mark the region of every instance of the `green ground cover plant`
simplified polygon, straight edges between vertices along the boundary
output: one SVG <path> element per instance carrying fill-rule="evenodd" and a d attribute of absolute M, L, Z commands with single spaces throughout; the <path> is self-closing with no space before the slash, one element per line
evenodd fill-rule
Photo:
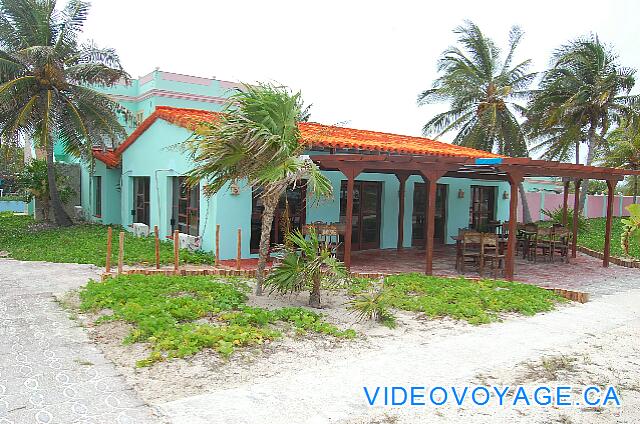
<path fill-rule="evenodd" d="M 566 300 L 550 291 L 532 285 L 496 280 L 470 280 L 462 278 L 451 278 L 428 276 L 416 273 L 387 276 L 374 299 L 358 293 L 351 303 L 351 308 L 363 313 L 367 310 L 378 308 L 383 310 L 396 309 L 423 313 L 429 317 L 449 317 L 460 320 L 464 320 L 472 324 L 483 324 L 498 320 L 500 314 L 509 312 L 530 315 L 551 310 L 556 303 Z M 363 292 L 372 290 L 373 283 L 368 287 L 363 287 Z"/>
<path fill-rule="evenodd" d="M 265 341 L 282 337 L 282 324 L 299 334 L 314 332 L 341 338 L 353 338 L 356 334 L 352 329 L 342 330 L 323 320 L 321 315 L 303 308 L 289 307 L 272 310 L 248 306 L 246 293 L 247 286 L 214 276 L 195 276 L 191 277 L 173 276 L 124 275 L 104 282 L 91 281 L 80 292 L 80 310 L 93 311 L 109 310 L 110 314 L 102 316 L 95 323 L 117 320 L 124 321 L 132 325 L 133 329 L 123 342 L 127 343 L 144 342 L 149 343 L 152 351 L 149 357 L 138 362 L 137 366 L 148 366 L 156 362 L 172 358 L 190 356 L 206 348 L 212 348 L 226 358 L 238 348 L 260 344 Z"/>
<path fill-rule="evenodd" d="M 606 218 L 592 218 L 587 220 L 589 225 L 586 230 L 578 233 L 578 244 L 587 248 L 601 252 L 604 252 L 604 239 L 606 222 Z M 636 259 L 640 259 L 640 244 L 632 240 L 629 244 L 629 255 L 626 255 L 621 244 L 621 236 L 624 230 L 624 226 L 620 217 L 612 217 L 611 248 L 611 256 L 622 257 L 628 256 Z"/>
<path fill-rule="evenodd" d="M 18 201 L 25 201 L 25 197 L 24 196 L 12 195 L 5 195 L 1 197 L 0 196 L 0 201 L 5 201 L 9 202 Z"/>
<path fill-rule="evenodd" d="M 104 266 L 106 261 L 107 226 L 96 224 L 81 224 L 70 227 L 53 227 L 36 225 L 32 217 L 23 215 L 16 215 L 10 212 L 0 212 L 0 251 L 8 251 L 11 258 L 28 261 L 43 261 L 63 263 L 80 263 Z M 145 238 L 138 238 L 125 231 L 125 247 L 124 262 L 129 265 L 142 264 L 155 264 L 154 241 L 153 237 Z M 214 256 L 210 253 L 196 251 L 180 250 L 181 263 L 204 264 L 213 264 Z M 164 264 L 173 263 L 173 242 L 161 241 L 160 246 L 160 261 Z M 113 226 L 113 237 L 112 264 L 116 264 L 117 258 L 117 243 L 120 227 Z"/>

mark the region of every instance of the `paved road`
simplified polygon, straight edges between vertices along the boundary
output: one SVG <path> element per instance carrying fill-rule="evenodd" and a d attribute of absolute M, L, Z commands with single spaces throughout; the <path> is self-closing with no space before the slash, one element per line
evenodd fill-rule
<path fill-rule="evenodd" d="M 93 266 L 0 260 L 0 424 L 61 423 L 156 423 L 165 421 L 139 399 L 100 351 L 90 343 L 85 333 L 56 302 L 53 294 L 60 294 L 85 284 L 89 278 L 97 278 L 98 270 Z"/>

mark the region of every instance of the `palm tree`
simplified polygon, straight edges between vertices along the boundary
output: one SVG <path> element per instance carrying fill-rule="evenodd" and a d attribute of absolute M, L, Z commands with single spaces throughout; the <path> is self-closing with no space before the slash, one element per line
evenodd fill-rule
<path fill-rule="evenodd" d="M 640 170 L 640 130 L 637 125 L 631 125 L 627 126 L 623 125 L 610 132 L 606 138 L 609 149 L 605 154 L 602 163 L 606 166 L 634 170 Z M 632 176 L 633 186 L 632 191 L 633 197 L 633 203 L 637 203 L 638 187 L 638 175 Z"/>
<path fill-rule="evenodd" d="M 189 180 L 193 184 L 205 179 L 204 192 L 210 196 L 218 192 L 229 182 L 246 181 L 249 186 L 262 189 L 263 210 L 257 274 L 256 294 L 262 294 L 262 286 L 270 242 L 270 235 L 275 211 L 279 200 L 288 187 L 297 184 L 306 184 L 310 193 L 319 197 L 332 195 L 331 183 L 311 160 L 302 155 L 305 147 L 300 141 L 298 122 L 308 116 L 308 109 L 304 109 L 301 93 L 292 93 L 288 88 L 269 84 L 259 84 L 255 86 L 247 86 L 229 99 L 226 109 L 217 122 L 202 127 L 184 146 L 189 153 L 195 165 L 189 174 Z"/>
<path fill-rule="evenodd" d="M 297 229 L 287 234 L 283 250 L 283 256 L 281 262 L 272 269 L 265 281 L 265 286 L 282 294 L 295 294 L 307 289 L 310 293 L 309 302 L 310 307 L 320 308 L 321 285 L 323 281 L 337 284 L 348 276 L 343 263 L 337 260 L 328 243 L 320 241 L 316 232 L 312 227 L 307 237 Z"/>
<path fill-rule="evenodd" d="M 418 104 L 422 105 L 437 102 L 449 102 L 451 109 L 437 115 L 424 125 L 423 132 L 426 136 L 434 134 L 438 137 L 450 131 L 458 131 L 452 143 L 514 157 L 523 157 L 528 156 L 526 137 L 517 118 L 526 111 L 516 100 L 525 98 L 528 94 L 527 90 L 536 74 L 527 72 L 531 62 L 527 60 L 513 65 L 515 51 L 523 36 L 522 32 L 517 26 L 512 28 L 509 35 L 509 46 L 506 54 L 502 59 L 500 50 L 491 39 L 487 38 L 473 22 L 466 21 L 464 25 L 455 29 L 460 47 L 453 46 L 444 51 L 438 63 L 438 69 L 441 74 L 434 82 L 432 88 L 424 91 L 418 96 Z M 528 205 L 522 185 L 520 187 L 525 222 L 531 221 Z"/>
<path fill-rule="evenodd" d="M 116 113 L 116 103 L 90 87 L 94 85 L 112 85 L 121 79 L 128 80 L 129 76 L 122 68 L 117 54 L 112 49 L 100 49 L 93 44 L 80 44 L 78 39 L 89 10 L 89 3 L 77 0 L 70 0 L 62 11 L 56 10 L 56 0 L 0 0 L 0 136 L 4 138 L 34 140 L 37 146 L 46 151 L 47 175 L 51 205 L 57 225 L 66 226 L 73 224 L 62 206 L 56 183 L 53 153 L 55 143 L 61 143 L 66 153 L 86 157 L 94 145 L 115 144 L 126 135 Z"/>
<path fill-rule="evenodd" d="M 576 163 L 580 162 L 580 144 L 586 141 L 587 149 L 586 165 L 591 165 L 599 150 L 606 151 L 608 142 L 605 136 L 613 124 L 618 124 L 624 119 L 632 119 L 636 114 L 635 107 L 639 97 L 629 94 L 635 83 L 635 70 L 620 66 L 616 56 L 609 47 L 601 43 L 596 35 L 572 41 L 556 50 L 552 57 L 552 68 L 545 72 L 538 90 L 533 93 L 528 106 L 527 127 L 531 130 L 531 135 L 542 140 L 540 147 L 545 150 L 545 157 L 549 159 L 565 160 L 570 151 L 575 154 Z M 583 210 L 587 192 L 583 189 L 580 199 L 580 210 Z M 584 186 L 588 187 L 588 181 L 584 181 Z"/>

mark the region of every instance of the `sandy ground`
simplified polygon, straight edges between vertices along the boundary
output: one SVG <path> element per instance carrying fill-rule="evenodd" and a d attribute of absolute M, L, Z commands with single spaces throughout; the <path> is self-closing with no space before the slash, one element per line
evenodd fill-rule
<path fill-rule="evenodd" d="M 360 323 L 343 308 L 347 297 L 336 293 L 324 297 L 326 319 L 338 326 L 355 328 L 360 337 L 350 341 L 321 336 L 287 338 L 237 353 L 225 361 L 208 350 L 189 358 L 174 360 L 138 370 L 133 365 L 149 353 L 144 345 L 123 346 L 120 342 L 129 329 L 121 323 L 109 323 L 96 327 L 90 326 L 91 316 L 81 316 L 93 338 L 143 399 L 163 411 L 174 423 L 343 423 L 354 424 L 436 422 L 488 422 L 579 423 L 640 422 L 640 290 L 622 294 L 600 297 L 584 305 L 571 304 L 534 317 L 506 316 L 503 322 L 478 327 L 451 320 L 431 320 L 409 313 L 398 313 L 398 328 L 391 330 L 374 323 Z M 621 397 L 622 407 L 591 408 L 565 407 L 422 407 L 368 407 L 361 386 L 389 385 L 466 386 L 491 384 L 505 386 L 614 385 Z M 250 296 L 248 304 L 269 308 L 306 304 L 307 296 L 296 297 Z"/>
<path fill-rule="evenodd" d="M 212 388 L 234 388 L 287 373 L 298 373 L 314 367 L 327 366 L 336 361 L 347 361 L 367 352 L 374 351 L 390 343 L 402 344 L 406 339 L 427 341 L 439 337 L 473 331 L 474 326 L 458 321 L 447 319 L 433 320 L 425 319 L 415 314 L 396 312 L 398 326 L 394 330 L 370 321 L 361 322 L 344 308 L 348 298 L 341 292 L 326 292 L 322 298 L 323 308 L 315 311 L 323 314 L 326 320 L 343 329 L 353 328 L 359 336 L 353 341 L 309 333 L 300 337 L 291 334 L 258 347 L 238 350 L 227 360 L 210 350 L 202 351 L 192 357 L 157 363 L 150 367 L 135 368 L 136 361 L 146 358 L 150 351 L 146 344 L 123 345 L 122 341 L 130 331 L 130 325 L 120 322 L 109 322 L 98 325 L 93 324 L 100 314 L 77 314 L 78 318 L 88 331 L 91 338 L 98 343 L 108 359 L 115 363 L 144 400 L 150 403 L 157 404 L 207 392 Z M 248 305 L 272 309 L 290 306 L 307 306 L 308 294 L 293 296 L 266 295 L 257 297 L 250 291 Z M 63 302 L 72 308 L 78 302 L 76 292 L 69 292 Z"/>

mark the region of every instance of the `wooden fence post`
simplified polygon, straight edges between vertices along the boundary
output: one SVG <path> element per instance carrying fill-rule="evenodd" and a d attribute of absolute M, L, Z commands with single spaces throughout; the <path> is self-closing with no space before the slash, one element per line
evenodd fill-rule
<path fill-rule="evenodd" d="M 175 230 L 173 235 L 174 247 L 174 271 L 177 273 L 179 270 L 179 231 Z"/>
<path fill-rule="evenodd" d="M 107 248 L 106 257 L 105 274 L 110 274 L 111 268 L 112 243 L 112 228 L 113 227 L 109 226 L 107 232 Z"/>
<path fill-rule="evenodd" d="M 219 250 L 220 244 L 219 245 L 220 239 L 220 224 L 216 224 L 215 244 L 215 267 L 219 266 L 219 254 L 220 248 Z"/>
<path fill-rule="evenodd" d="M 160 263 L 159 242 L 159 229 L 157 225 L 154 226 L 155 244 L 155 261 L 156 269 L 160 269 Z"/>
<path fill-rule="evenodd" d="M 236 266 L 237 270 L 241 270 L 241 256 L 242 252 L 241 247 L 241 228 L 238 228 L 237 237 L 237 251 Z"/>
<path fill-rule="evenodd" d="M 122 230 L 119 234 L 119 242 L 118 263 L 118 272 L 117 270 L 118 275 L 122 274 L 123 268 L 124 245 L 124 238 L 125 234 Z"/>

